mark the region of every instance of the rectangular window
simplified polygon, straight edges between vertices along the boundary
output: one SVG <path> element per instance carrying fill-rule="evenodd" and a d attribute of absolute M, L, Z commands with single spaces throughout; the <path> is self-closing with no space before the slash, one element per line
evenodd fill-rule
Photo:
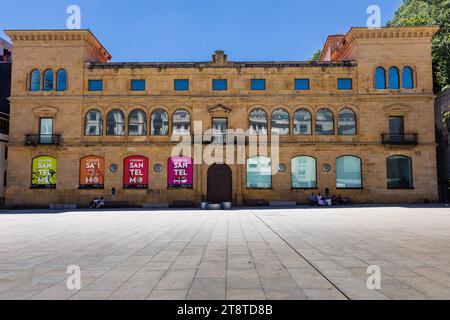
<path fill-rule="evenodd" d="M 352 84 L 352 79 L 350 78 L 339 78 L 337 81 L 337 86 L 338 90 L 351 90 L 353 89 Z"/>
<path fill-rule="evenodd" d="M 131 80 L 131 91 L 145 91 L 146 89 L 146 84 L 145 80 Z"/>
<path fill-rule="evenodd" d="M 43 144 L 52 144 L 53 138 L 53 118 L 41 118 L 40 121 L 40 143 Z"/>
<path fill-rule="evenodd" d="M 215 91 L 226 91 L 227 89 L 227 80 L 225 79 L 213 79 L 212 84 L 212 90 Z"/>
<path fill-rule="evenodd" d="M 272 163 L 270 158 L 262 157 L 254 157 L 247 160 L 247 189 L 272 189 Z"/>
<path fill-rule="evenodd" d="M 177 91 L 189 91 L 189 80 L 187 79 L 177 79 L 175 80 L 174 81 L 174 90 Z"/>
<path fill-rule="evenodd" d="M 91 91 L 103 91 L 103 80 L 89 80 L 88 85 L 88 90 Z"/>
<path fill-rule="evenodd" d="M 310 90 L 310 80 L 308 79 L 295 79 L 294 86 L 296 91 L 297 90 Z"/>
<path fill-rule="evenodd" d="M 264 79 L 252 79 L 251 82 L 251 90 L 258 91 L 262 91 L 266 90 L 266 80 Z"/>

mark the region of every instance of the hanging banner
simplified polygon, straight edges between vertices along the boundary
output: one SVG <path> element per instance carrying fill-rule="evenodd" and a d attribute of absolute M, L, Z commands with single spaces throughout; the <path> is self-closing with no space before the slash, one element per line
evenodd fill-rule
<path fill-rule="evenodd" d="M 168 160 L 168 188 L 193 188 L 193 163 L 191 158 L 185 157 L 173 157 Z"/>
<path fill-rule="evenodd" d="M 42 156 L 33 159 L 32 166 L 32 188 L 37 189 L 56 189 L 57 179 L 56 175 L 57 169 L 57 161 L 55 158 L 47 156 Z"/>
<path fill-rule="evenodd" d="M 103 158 L 95 156 L 88 156 L 80 160 L 80 180 L 79 185 L 80 189 L 104 189 L 104 174 L 105 162 Z"/>
<path fill-rule="evenodd" d="M 123 184 L 125 189 L 148 189 L 149 185 L 149 162 L 148 158 L 141 156 L 131 156 L 124 159 L 124 179 Z"/>

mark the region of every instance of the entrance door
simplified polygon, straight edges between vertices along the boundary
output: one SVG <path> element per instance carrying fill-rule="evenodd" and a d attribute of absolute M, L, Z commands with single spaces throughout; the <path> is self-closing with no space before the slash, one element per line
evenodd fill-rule
<path fill-rule="evenodd" d="M 208 195 L 208 202 L 215 203 L 232 202 L 232 171 L 229 166 L 225 165 L 214 164 L 209 168 L 208 173 L 208 186 L 207 191 Z"/>

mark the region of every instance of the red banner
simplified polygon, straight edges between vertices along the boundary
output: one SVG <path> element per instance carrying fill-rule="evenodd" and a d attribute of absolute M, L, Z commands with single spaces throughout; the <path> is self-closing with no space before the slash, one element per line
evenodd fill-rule
<path fill-rule="evenodd" d="M 149 162 L 148 158 L 141 156 L 131 156 L 124 159 L 124 179 L 123 183 L 125 189 L 148 189 L 149 185 Z"/>

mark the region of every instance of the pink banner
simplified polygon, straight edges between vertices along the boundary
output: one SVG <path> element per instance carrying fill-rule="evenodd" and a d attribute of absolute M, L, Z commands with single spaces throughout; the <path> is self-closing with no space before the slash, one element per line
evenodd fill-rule
<path fill-rule="evenodd" d="M 173 157 L 168 160 L 168 188 L 193 188 L 193 163 L 191 158 L 185 157 Z"/>

